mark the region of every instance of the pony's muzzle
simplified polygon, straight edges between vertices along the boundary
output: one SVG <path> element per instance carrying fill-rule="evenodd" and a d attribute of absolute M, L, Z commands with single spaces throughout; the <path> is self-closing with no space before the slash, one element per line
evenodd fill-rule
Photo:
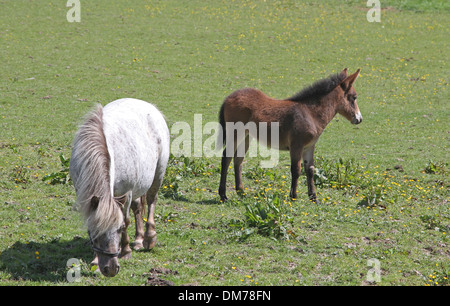
<path fill-rule="evenodd" d="M 351 123 L 354 124 L 360 124 L 362 122 L 363 118 L 361 114 L 361 112 L 358 112 L 352 120 Z"/>
<path fill-rule="evenodd" d="M 118 274 L 118 273 L 120 269 L 120 265 L 113 265 L 111 266 L 106 266 L 102 268 L 101 269 L 102 274 L 107 277 L 113 277 Z"/>

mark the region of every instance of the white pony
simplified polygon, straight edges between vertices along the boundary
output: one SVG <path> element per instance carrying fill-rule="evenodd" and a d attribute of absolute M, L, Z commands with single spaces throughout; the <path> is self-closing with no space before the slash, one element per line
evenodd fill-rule
<path fill-rule="evenodd" d="M 131 258 L 131 251 L 127 229 L 130 223 L 129 208 L 133 209 L 136 221 L 136 239 L 133 245 L 133 249 L 153 248 L 156 242 L 154 215 L 157 193 L 162 183 L 169 157 L 170 134 L 164 117 L 156 107 L 149 103 L 136 99 L 126 98 L 113 101 L 103 108 L 100 104 L 89 114 L 75 136 L 70 163 L 70 174 L 75 187 L 78 205 L 87 225 L 92 247 L 96 254 L 93 263 L 99 266 L 101 272 L 106 276 L 115 276 L 119 270 L 118 257 Z M 148 214 L 145 235 L 142 215 L 145 201 L 148 205 Z"/>

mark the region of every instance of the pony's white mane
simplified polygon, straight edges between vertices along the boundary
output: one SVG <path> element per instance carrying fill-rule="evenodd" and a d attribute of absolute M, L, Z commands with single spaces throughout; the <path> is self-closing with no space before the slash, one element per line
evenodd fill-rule
<path fill-rule="evenodd" d="M 98 236 L 114 229 L 118 229 L 123 223 L 123 215 L 118 202 L 113 196 L 110 183 L 111 181 L 110 173 L 111 161 L 103 128 L 103 107 L 99 104 L 92 112 L 88 114 L 85 121 L 80 127 L 75 137 L 71 159 L 71 174 L 74 173 L 73 177 L 77 195 L 77 202 L 93 239 Z M 95 202 L 95 196 L 98 200 L 98 206 Z"/>

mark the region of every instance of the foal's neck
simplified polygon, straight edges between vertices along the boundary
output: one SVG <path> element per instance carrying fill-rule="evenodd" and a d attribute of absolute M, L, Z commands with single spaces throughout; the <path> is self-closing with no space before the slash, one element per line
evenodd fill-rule
<path fill-rule="evenodd" d="M 334 99 L 329 99 L 331 98 L 327 96 L 319 98 L 315 103 L 311 103 L 305 104 L 309 109 L 312 116 L 315 120 L 316 127 L 322 132 L 329 123 L 336 116 L 337 110 L 336 104 Z"/>

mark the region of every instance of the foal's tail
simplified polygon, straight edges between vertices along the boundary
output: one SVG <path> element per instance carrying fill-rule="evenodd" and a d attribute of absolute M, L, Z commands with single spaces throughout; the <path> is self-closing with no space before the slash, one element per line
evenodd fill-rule
<path fill-rule="evenodd" d="M 220 127 L 216 144 L 216 149 L 217 151 L 223 149 L 226 144 L 226 132 L 225 117 L 224 115 L 225 101 L 220 108 L 219 117 L 219 121 Z"/>

